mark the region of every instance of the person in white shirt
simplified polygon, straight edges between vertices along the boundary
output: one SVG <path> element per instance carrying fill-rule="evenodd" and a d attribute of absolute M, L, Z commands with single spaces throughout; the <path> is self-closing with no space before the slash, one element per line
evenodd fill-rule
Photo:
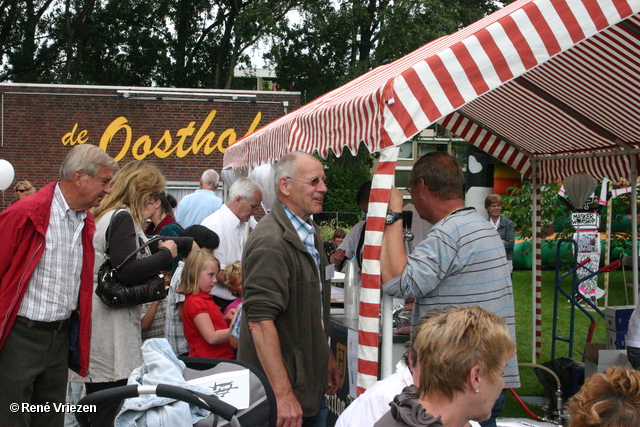
<path fill-rule="evenodd" d="M 217 281 L 211 293 L 223 312 L 229 303 L 237 298 L 222 284 L 225 280 L 224 275 L 224 270 L 228 264 L 242 259 L 242 251 L 252 215 L 258 214 L 261 208 L 262 196 L 262 189 L 255 181 L 249 178 L 241 178 L 234 183 L 229 190 L 229 197 L 227 202 L 217 211 L 205 218 L 201 225 L 205 226 L 215 232 L 219 236 L 220 245 L 214 252 L 215 257 L 220 261 L 220 270 L 217 277 Z"/>

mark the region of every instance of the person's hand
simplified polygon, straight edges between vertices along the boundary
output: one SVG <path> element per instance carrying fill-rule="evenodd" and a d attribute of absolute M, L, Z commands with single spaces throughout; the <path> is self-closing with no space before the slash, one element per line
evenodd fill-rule
<path fill-rule="evenodd" d="M 336 251 L 332 254 L 330 258 L 330 262 L 333 264 L 337 264 L 342 261 L 345 257 L 346 253 L 345 253 L 344 249 L 336 249 Z"/>
<path fill-rule="evenodd" d="M 326 392 L 327 395 L 331 395 L 335 394 L 338 390 L 340 386 L 340 375 L 338 365 L 334 355 L 330 350 L 330 355 L 328 369 L 328 388 Z"/>
<path fill-rule="evenodd" d="M 277 427 L 302 427 L 302 422 L 303 412 L 301 407 L 293 392 L 291 392 L 281 396 L 276 395 L 277 405 Z"/>
<path fill-rule="evenodd" d="M 177 256 L 178 252 L 176 243 L 172 240 L 169 240 L 163 241 L 162 240 L 158 242 L 158 248 L 166 248 L 170 250 L 172 255 L 172 258 L 175 258 Z"/>
<path fill-rule="evenodd" d="M 237 310 L 237 308 L 232 308 L 234 309 L 230 309 L 223 317 L 227 324 L 228 325 L 230 325 L 232 321 L 235 317 Z"/>

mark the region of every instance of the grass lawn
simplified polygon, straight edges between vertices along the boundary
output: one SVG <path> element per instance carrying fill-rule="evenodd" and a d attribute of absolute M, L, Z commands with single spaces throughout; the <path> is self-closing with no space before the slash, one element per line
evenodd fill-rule
<path fill-rule="evenodd" d="M 516 270 L 513 274 L 513 283 L 516 319 L 518 362 L 531 362 L 532 334 L 532 295 L 531 270 Z M 542 276 L 542 345 L 541 354 L 536 363 L 543 363 L 551 360 L 551 355 L 554 299 L 555 271 L 551 270 L 544 270 Z M 536 376 L 533 368 L 521 366 L 520 371 L 522 387 L 516 390 L 519 396 L 543 396 L 543 388 Z M 583 313 L 576 311 L 574 350 L 573 359 L 582 361 L 582 357 L 580 353 L 584 350 L 590 321 Z M 609 274 L 609 306 L 626 305 L 624 284 L 621 269 Z M 558 306 L 558 335 L 569 337 L 570 312 L 570 305 L 566 299 L 559 299 Z M 507 405 L 501 417 L 521 417 L 528 418 L 527 414 L 509 392 L 507 398 Z M 597 343 L 605 343 L 605 323 L 602 317 L 593 311 L 596 322 L 596 327 L 592 342 Z M 568 357 L 568 344 L 557 341 L 555 358 Z M 604 274 L 599 274 L 598 279 L 598 286 L 604 290 Z M 563 289 L 570 288 L 572 278 L 568 277 L 563 282 Z M 529 408 L 537 414 L 543 415 L 543 411 L 534 405 Z M 598 307 L 604 311 L 605 296 L 598 301 Z"/>

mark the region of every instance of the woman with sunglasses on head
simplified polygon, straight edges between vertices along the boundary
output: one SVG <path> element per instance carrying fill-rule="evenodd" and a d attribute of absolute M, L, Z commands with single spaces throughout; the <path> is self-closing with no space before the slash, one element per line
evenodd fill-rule
<path fill-rule="evenodd" d="M 152 164 L 144 161 L 134 161 L 121 168 L 113 177 L 110 193 L 105 196 L 100 206 L 92 210 L 96 225 L 96 231 L 93 238 L 95 253 L 94 280 L 94 291 L 97 286 L 98 270 L 108 252 L 112 265 L 119 265 L 134 251 L 149 240 L 142 230 L 151 214 L 147 207 L 165 187 L 166 181 L 160 170 Z M 90 365 L 88 375 L 83 379 L 88 394 L 126 384 L 129 376 L 134 369 L 142 365 L 141 341 L 141 306 L 109 307 L 93 292 Z M 160 271 L 170 270 L 174 259 L 179 253 L 183 256 L 188 255 L 192 248 L 199 249 L 191 237 L 164 237 L 122 265 L 117 274 L 118 279 L 125 285 L 137 285 Z M 96 412 L 90 415 L 91 426 L 113 426 L 121 402 L 98 405 Z"/>
<path fill-rule="evenodd" d="M 29 195 L 36 193 L 37 190 L 35 186 L 28 181 L 24 180 L 17 183 L 14 188 L 16 196 L 15 202 Z"/>

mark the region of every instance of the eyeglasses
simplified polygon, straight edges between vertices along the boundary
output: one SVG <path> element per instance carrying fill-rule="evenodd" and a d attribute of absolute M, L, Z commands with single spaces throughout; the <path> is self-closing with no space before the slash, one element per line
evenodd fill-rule
<path fill-rule="evenodd" d="M 24 189 L 16 189 L 15 192 L 20 193 L 26 192 L 28 190 Z"/>
<path fill-rule="evenodd" d="M 249 201 L 249 199 L 245 197 L 243 197 L 246 201 L 250 203 L 250 206 L 251 206 L 253 210 L 256 210 L 262 207 L 261 206 L 260 204 L 255 205 L 257 204 L 251 204 Z"/>
<path fill-rule="evenodd" d="M 286 178 L 289 179 L 303 182 L 309 184 L 314 187 L 316 187 L 320 184 L 321 180 L 325 185 L 325 187 L 327 183 L 327 179 L 326 177 L 320 178 L 316 177 L 310 180 L 304 180 L 291 177 L 287 176 Z"/>

